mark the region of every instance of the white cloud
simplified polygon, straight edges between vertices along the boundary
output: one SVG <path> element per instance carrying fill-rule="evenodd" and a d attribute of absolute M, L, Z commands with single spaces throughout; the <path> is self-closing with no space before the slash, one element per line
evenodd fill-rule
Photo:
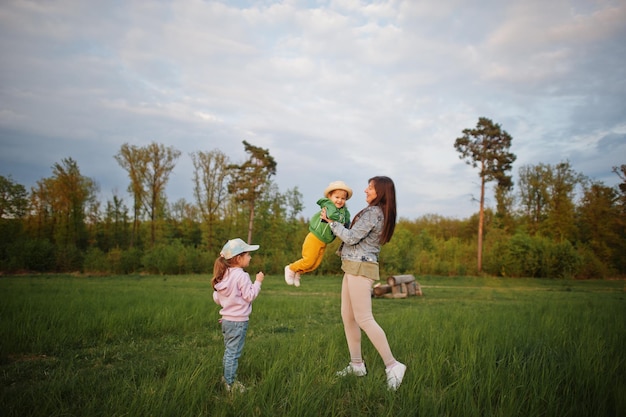
<path fill-rule="evenodd" d="M 4 58 L 0 65 L 0 146 L 9 150 L 0 156 L 1 175 L 24 171 L 19 163 L 30 166 L 28 181 L 50 175 L 49 166 L 71 152 L 80 164 L 98 174 L 103 190 L 125 190 L 124 176 L 112 157 L 124 142 L 141 144 L 156 141 L 184 151 L 172 179 L 170 200 L 192 199 L 191 170 L 187 152 L 219 148 L 235 160 L 244 159 L 242 139 L 269 149 L 278 162 L 277 181 L 282 190 L 296 186 L 304 193 L 308 216 L 315 208 L 314 202 L 328 182 L 342 178 L 354 187 L 353 210 L 364 204 L 361 188 L 371 175 L 388 174 L 397 182 L 402 215 L 409 218 L 428 213 L 465 217 L 476 211 L 477 173 L 460 160 L 452 145 L 464 128 L 472 128 L 482 115 L 498 123 L 513 136 L 513 152 L 519 156 L 515 169 L 522 164 L 555 163 L 570 157 L 575 170 L 601 173 L 618 161 L 626 121 L 624 113 L 625 19 L 626 7 L 622 1 L 580 2 L 576 1 L 444 2 L 330 0 L 324 1 L 132 1 L 113 4 L 69 1 L 39 2 L 8 1 L 0 11 L 0 52 Z M 27 137 L 48 143 L 45 154 L 28 145 L 21 146 L 13 137 Z M 601 151 L 610 146 L 615 150 L 608 156 Z M 66 149 L 53 151 L 55 142 Z"/>

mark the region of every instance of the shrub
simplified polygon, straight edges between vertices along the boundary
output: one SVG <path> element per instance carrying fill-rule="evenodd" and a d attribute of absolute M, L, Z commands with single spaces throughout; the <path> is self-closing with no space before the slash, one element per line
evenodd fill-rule
<path fill-rule="evenodd" d="M 27 239 L 16 242 L 9 251 L 10 265 L 14 270 L 18 270 L 22 269 L 39 272 L 48 272 L 54 270 L 55 266 L 55 247 L 50 241 L 43 239 Z"/>
<path fill-rule="evenodd" d="M 175 240 L 167 244 L 160 244 L 147 251 L 142 258 L 144 269 L 148 272 L 162 274 L 178 274 L 199 273 L 212 271 L 213 261 L 206 252 L 200 249 L 183 245 L 180 240 Z"/>
<path fill-rule="evenodd" d="M 144 253 L 144 255 L 142 259 L 145 270 L 150 273 L 163 274 L 178 274 L 179 270 L 178 251 L 172 245 L 164 244 L 158 244 Z M 177 243 L 182 247 L 179 242 Z"/>
<path fill-rule="evenodd" d="M 69 245 L 61 246 L 57 246 L 56 257 L 56 261 L 57 271 L 64 272 L 68 272 L 81 271 L 83 264 L 83 255 L 81 251 L 74 245 Z"/>
<path fill-rule="evenodd" d="M 506 242 L 502 242 L 494 248 L 493 259 L 498 260 L 493 262 L 492 268 L 497 267 L 500 274 L 504 276 L 521 277 L 521 276 L 532 277 L 538 277 L 542 275 L 544 269 L 543 264 L 543 241 L 538 238 L 532 237 L 524 233 L 517 233 Z"/>
<path fill-rule="evenodd" d="M 610 277 L 612 273 L 611 269 L 607 263 L 601 261 L 592 249 L 587 246 L 580 246 L 577 251 L 580 261 L 580 266 L 578 269 L 577 278 L 587 279 L 604 278 Z"/>
<path fill-rule="evenodd" d="M 213 267 L 213 259 L 210 259 L 208 252 L 200 248 L 189 246 L 184 246 L 184 258 L 182 259 L 181 270 L 182 273 L 207 273 L 212 271 Z"/>
<path fill-rule="evenodd" d="M 569 241 L 558 242 L 539 236 L 530 236 L 525 233 L 517 233 L 508 240 L 500 239 L 494 243 L 490 251 L 489 261 L 486 270 L 491 273 L 503 276 L 521 277 L 556 278 L 571 278 L 576 276 L 580 271 L 583 259 Z"/>
<path fill-rule="evenodd" d="M 575 277 L 580 269 L 582 261 L 572 244 L 569 241 L 557 242 L 550 241 L 546 246 L 545 256 L 546 260 L 546 275 L 543 277 L 570 278 Z"/>
<path fill-rule="evenodd" d="M 143 264 L 142 263 L 143 253 L 140 249 L 136 248 L 130 248 L 126 250 L 121 252 L 120 265 L 120 273 L 126 274 L 139 272 L 142 268 Z"/>
<path fill-rule="evenodd" d="M 413 272 L 413 267 L 417 253 L 414 235 L 407 229 L 399 228 L 394 235 L 392 240 L 387 244 L 382 247 L 381 254 L 381 259 L 384 260 L 386 269 L 393 272 L 393 274 L 404 274 Z"/>
<path fill-rule="evenodd" d="M 83 271 L 87 273 L 105 273 L 112 272 L 109 266 L 110 264 L 105 253 L 100 249 L 96 247 L 92 247 L 87 250 L 84 257 L 83 267 Z"/>

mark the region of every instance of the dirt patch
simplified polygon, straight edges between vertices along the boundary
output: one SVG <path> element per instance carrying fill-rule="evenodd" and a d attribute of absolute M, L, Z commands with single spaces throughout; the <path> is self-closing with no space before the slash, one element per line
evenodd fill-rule
<path fill-rule="evenodd" d="M 58 360 L 54 357 L 51 357 L 44 354 L 10 354 L 2 361 L 4 365 L 9 364 L 17 362 L 23 362 L 44 361 L 54 361 Z"/>

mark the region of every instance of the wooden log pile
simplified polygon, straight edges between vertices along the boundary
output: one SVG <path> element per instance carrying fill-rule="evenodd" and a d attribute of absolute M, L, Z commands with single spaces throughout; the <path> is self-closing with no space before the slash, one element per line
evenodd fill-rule
<path fill-rule="evenodd" d="M 376 284 L 373 288 L 372 295 L 377 298 L 406 298 L 409 296 L 422 296 L 423 293 L 419 283 L 418 283 L 413 275 L 395 275 L 387 277 L 387 284 Z"/>

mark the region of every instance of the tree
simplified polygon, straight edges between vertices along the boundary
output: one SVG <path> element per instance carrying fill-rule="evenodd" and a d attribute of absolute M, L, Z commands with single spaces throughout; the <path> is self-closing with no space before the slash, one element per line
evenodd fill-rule
<path fill-rule="evenodd" d="M 154 245 L 156 238 L 156 223 L 166 204 L 165 187 L 173 170 L 176 161 L 181 153 L 173 147 L 166 147 L 161 144 L 157 144 L 153 142 L 143 150 L 146 164 L 143 181 L 145 190 L 144 207 L 151 221 L 151 244 Z"/>
<path fill-rule="evenodd" d="M 574 233 L 575 213 L 575 204 L 574 199 L 576 186 L 586 181 L 584 176 L 575 172 L 566 160 L 553 166 L 548 164 L 539 164 L 535 166 L 524 166 L 519 171 L 520 202 L 529 233 L 531 236 L 539 232 L 547 236 L 556 238 L 561 241 L 571 239 Z"/>
<path fill-rule="evenodd" d="M 511 170 L 513 162 L 517 159 L 515 155 L 509 151 L 513 139 L 506 131 L 502 130 L 500 124 L 495 124 L 489 119 L 480 117 L 475 129 L 463 129 L 463 136 L 456 139 L 454 147 L 461 154 L 459 159 L 465 159 L 467 164 L 479 169 L 479 176 L 481 180 L 480 190 L 478 236 L 477 270 L 482 272 L 482 257 L 484 214 L 485 186 L 486 182 L 497 181 L 500 186 L 509 187 L 510 177 L 507 173 Z"/>
<path fill-rule="evenodd" d="M 622 164 L 619 168 L 618 166 L 612 167 L 612 172 L 614 172 L 622 181 L 618 186 L 619 191 L 621 195 L 620 198 L 620 202 L 622 209 L 622 213 L 626 215 L 626 164 Z"/>
<path fill-rule="evenodd" d="M 200 227 L 201 221 L 201 214 L 197 206 L 192 204 L 182 198 L 169 205 L 168 218 L 169 228 L 167 238 L 179 240 L 183 245 L 195 247 L 201 243 L 202 235 Z"/>
<path fill-rule="evenodd" d="M 209 152 L 195 152 L 191 154 L 194 167 L 194 195 L 203 219 L 203 223 L 205 231 L 203 239 L 209 250 L 214 243 L 215 233 L 214 229 L 218 219 L 220 218 L 220 213 L 224 213 L 224 205 L 228 196 L 228 184 L 230 173 L 228 168 L 231 164 L 229 159 L 225 154 L 218 150 L 214 150 Z"/>
<path fill-rule="evenodd" d="M 0 176 L 0 265 L 4 264 L 1 260 L 6 259 L 8 253 L 19 238 L 23 236 L 23 218 L 26 214 L 29 202 L 27 192 L 24 186 L 15 182 L 11 177 Z"/>
<path fill-rule="evenodd" d="M 288 189 L 285 194 L 286 201 L 287 205 L 287 219 L 291 220 L 295 220 L 302 211 L 304 207 L 303 200 L 303 196 L 297 186 L 292 189 Z"/>
<path fill-rule="evenodd" d="M 609 265 L 620 266 L 620 262 L 626 249 L 626 245 L 619 222 L 620 218 L 618 200 L 619 198 L 615 189 L 595 182 L 584 189 L 580 205 L 577 210 L 578 240 L 590 248 L 603 265 Z"/>
<path fill-rule="evenodd" d="M 88 236 L 86 224 L 87 210 L 95 205 L 97 188 L 95 181 L 82 175 L 77 163 L 71 158 L 67 158 L 52 166 L 53 176 L 38 181 L 36 186 L 31 193 L 31 215 L 27 222 L 36 237 L 54 244 L 55 248 L 54 254 L 57 268 L 62 271 L 77 270 L 81 269 L 81 251 L 87 247 L 88 241 Z"/>
<path fill-rule="evenodd" d="M 112 200 L 108 200 L 106 205 L 104 221 L 104 231 L 103 236 L 104 242 L 100 242 L 100 247 L 106 250 L 109 250 L 113 248 L 126 248 L 128 243 L 128 209 L 121 198 L 118 195 L 114 194 Z"/>
<path fill-rule="evenodd" d="M 513 211 L 514 197 L 512 192 L 513 186 L 512 176 L 503 176 L 498 179 L 495 189 L 496 209 L 495 219 L 500 228 L 509 231 L 513 229 L 514 225 Z"/>
<path fill-rule="evenodd" d="M 139 227 L 139 222 L 142 208 L 147 213 L 151 223 L 151 244 L 155 244 L 156 234 L 156 221 L 165 206 L 166 200 L 164 191 L 170 175 L 180 154 L 174 147 L 167 147 L 154 142 L 145 147 L 140 147 L 124 144 L 115 158 L 120 165 L 128 172 L 131 182 L 128 189 L 134 198 L 134 211 L 133 234 L 131 241 L 131 247 L 137 238 Z"/>
<path fill-rule="evenodd" d="M 575 219 L 575 204 L 574 200 L 576 187 L 585 181 L 585 177 L 573 170 L 569 162 L 565 161 L 559 163 L 551 169 L 551 175 L 547 178 L 551 181 L 548 183 L 549 203 L 547 217 L 545 221 L 542 225 L 541 230 L 546 236 L 551 236 L 561 241 L 573 239 Z"/>
<path fill-rule="evenodd" d="M 543 164 L 536 165 L 525 165 L 521 167 L 518 172 L 519 179 L 518 181 L 520 200 L 520 204 L 523 216 L 527 224 L 528 232 L 531 236 L 538 232 L 541 223 L 546 219 L 548 211 L 550 196 L 548 189 L 549 179 L 551 175 L 551 166 Z"/>
<path fill-rule="evenodd" d="M 45 239 L 52 241 L 52 235 L 54 227 L 52 221 L 53 211 L 50 193 L 46 185 L 46 180 L 40 180 L 31 189 L 29 205 L 30 207 L 30 215 L 26 220 L 26 227 L 32 236 L 38 239 Z"/>
<path fill-rule="evenodd" d="M 620 178 L 622 182 L 617 187 L 619 194 L 618 207 L 619 205 L 619 217 L 617 222 L 621 239 L 620 247 L 622 248 L 620 254 L 626 253 L 624 249 L 626 246 L 626 164 L 623 164 L 618 167 L 613 167 L 612 171 Z M 622 273 L 626 272 L 626 257 L 621 254 L 618 264 L 619 268 Z"/>
<path fill-rule="evenodd" d="M 247 241 L 251 244 L 255 210 L 255 204 L 267 186 L 271 176 L 276 174 L 276 162 L 267 149 L 254 146 L 243 140 L 245 151 L 249 154 L 249 158 L 243 163 L 239 165 L 230 165 L 229 168 L 232 172 L 232 176 L 228 186 L 229 192 L 233 194 L 235 200 L 245 204 L 249 211 L 248 232 Z"/>
<path fill-rule="evenodd" d="M 71 158 L 67 158 L 53 165 L 53 176 L 43 181 L 49 192 L 48 195 L 51 200 L 56 226 L 55 241 L 59 244 L 76 246 L 82 248 L 86 247 L 86 229 L 85 220 L 87 206 L 94 201 L 97 189 L 95 181 L 82 175 L 76 161 Z"/>
<path fill-rule="evenodd" d="M 9 218 L 13 219 L 18 218 L 22 218 L 26 213 L 28 206 L 28 195 L 24 186 L 15 182 L 10 176 L 8 177 L 0 176 L 0 219 L 5 218 Z"/>
<path fill-rule="evenodd" d="M 133 221 L 132 232 L 130 242 L 130 247 L 134 247 L 137 242 L 139 233 L 139 224 L 141 215 L 142 203 L 145 193 L 143 185 L 143 178 L 145 177 L 146 165 L 146 161 L 143 155 L 142 149 L 133 145 L 123 144 L 118 153 L 114 157 L 120 166 L 126 170 L 130 179 L 130 183 L 128 187 L 128 192 L 132 195 L 134 200 L 133 205 Z"/>

